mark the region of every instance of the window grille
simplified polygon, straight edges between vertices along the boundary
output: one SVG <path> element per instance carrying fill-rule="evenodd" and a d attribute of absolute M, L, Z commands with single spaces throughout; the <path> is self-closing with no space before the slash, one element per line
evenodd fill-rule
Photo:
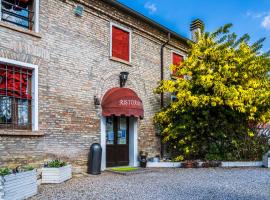
<path fill-rule="evenodd" d="M 24 28 L 32 30 L 33 29 L 34 21 L 33 0 L 0 0 L 1 2 L 1 20 L 6 22 L 11 23 Z"/>
<path fill-rule="evenodd" d="M 31 115 L 32 105 L 31 87 L 32 77 L 32 70 L 19 67 L 0 64 L 0 129 L 31 129 L 32 125 Z"/>

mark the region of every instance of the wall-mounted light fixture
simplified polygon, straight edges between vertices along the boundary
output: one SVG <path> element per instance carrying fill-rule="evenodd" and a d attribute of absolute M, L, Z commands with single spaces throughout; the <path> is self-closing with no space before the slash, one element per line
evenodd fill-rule
<path fill-rule="evenodd" d="M 126 83 L 128 78 L 129 72 L 120 72 L 119 79 L 120 77 L 120 87 L 124 87 Z"/>
<path fill-rule="evenodd" d="M 96 96 L 94 96 L 94 105 L 99 106 L 100 104 L 100 99 Z"/>

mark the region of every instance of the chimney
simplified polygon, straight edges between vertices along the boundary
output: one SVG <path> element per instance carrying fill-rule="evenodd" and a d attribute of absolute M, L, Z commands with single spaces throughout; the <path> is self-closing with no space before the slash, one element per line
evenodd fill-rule
<path fill-rule="evenodd" d="M 191 36 L 192 41 L 197 42 L 198 42 L 198 39 L 196 34 L 197 32 L 200 36 L 201 35 L 204 28 L 204 24 L 202 20 L 198 19 L 196 19 L 192 21 L 190 26 Z"/>

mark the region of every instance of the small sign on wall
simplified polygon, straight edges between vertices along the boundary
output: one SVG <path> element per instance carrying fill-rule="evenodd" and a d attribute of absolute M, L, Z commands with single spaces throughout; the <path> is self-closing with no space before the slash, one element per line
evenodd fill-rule
<path fill-rule="evenodd" d="M 77 5 L 74 10 L 75 15 L 81 17 L 83 16 L 84 7 L 81 5 Z"/>

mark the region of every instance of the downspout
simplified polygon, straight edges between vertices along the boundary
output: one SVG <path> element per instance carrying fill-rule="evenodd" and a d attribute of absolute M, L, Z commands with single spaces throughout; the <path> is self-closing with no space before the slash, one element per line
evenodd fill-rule
<path fill-rule="evenodd" d="M 162 44 L 161 49 L 161 63 L 160 70 L 161 72 L 160 81 L 163 81 L 164 79 L 164 49 L 169 42 L 170 42 L 171 38 L 171 33 L 168 33 L 168 38 L 166 42 Z M 160 157 L 163 158 L 164 154 L 164 147 L 162 143 L 163 138 L 161 135 L 160 140 Z M 161 98 L 160 104 L 161 110 L 164 106 L 164 93 L 161 93 L 160 99 Z"/>
<path fill-rule="evenodd" d="M 164 79 L 164 49 L 166 45 L 170 42 L 171 38 L 171 33 L 168 33 L 168 38 L 166 42 L 162 44 L 161 49 L 161 64 L 160 68 L 161 74 L 160 81 L 163 81 Z M 160 101 L 161 110 L 164 106 L 164 95 L 165 94 L 161 93 L 161 103 Z"/>

